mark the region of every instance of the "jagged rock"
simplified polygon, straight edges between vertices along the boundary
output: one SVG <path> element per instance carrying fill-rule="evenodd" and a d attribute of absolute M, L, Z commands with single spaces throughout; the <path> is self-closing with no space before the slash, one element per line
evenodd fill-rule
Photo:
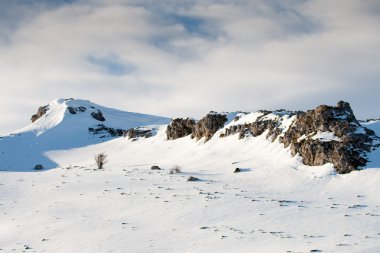
<path fill-rule="evenodd" d="M 82 106 L 78 106 L 80 107 L 68 107 L 69 112 L 72 114 L 76 114 L 78 112 L 85 112 L 86 110 L 86 108 Z"/>
<path fill-rule="evenodd" d="M 130 139 L 134 139 L 138 137 L 142 137 L 149 138 L 153 136 L 153 131 L 151 129 L 147 129 L 141 128 L 137 127 L 139 128 L 132 128 L 124 132 L 123 136 L 126 137 L 128 137 Z"/>
<path fill-rule="evenodd" d="M 99 110 L 96 112 L 92 112 L 91 115 L 93 118 L 99 121 L 104 122 L 106 120 L 103 115 L 101 111 Z"/>
<path fill-rule="evenodd" d="M 227 121 L 227 116 L 223 114 L 220 114 L 212 112 L 208 114 L 197 123 L 195 125 L 192 132 L 192 138 L 196 138 L 196 140 L 198 140 L 204 137 L 205 137 L 206 142 L 207 141 L 212 138 L 212 137 Z"/>
<path fill-rule="evenodd" d="M 236 168 L 234 171 L 234 173 L 238 173 L 242 171 L 241 170 L 240 168 Z"/>
<path fill-rule="evenodd" d="M 36 114 L 32 115 L 31 119 L 32 123 L 39 119 L 40 118 L 45 115 L 49 107 L 48 105 L 40 107 L 39 108 Z"/>
<path fill-rule="evenodd" d="M 339 101 L 336 107 L 324 105 L 319 106 L 315 109 L 299 115 L 297 119 L 280 140 L 286 148 L 290 145 L 293 155 L 298 154 L 303 158 L 304 164 L 313 166 L 328 163 L 332 163 L 338 173 L 347 173 L 366 165 L 367 159 L 364 157 L 365 153 L 370 151 L 372 146 L 373 140 L 377 137 L 373 131 L 362 127 L 356 119 L 348 102 Z M 319 132 L 326 132 L 333 133 L 337 138 L 336 140 L 322 141 L 312 138 Z"/>
<path fill-rule="evenodd" d="M 160 170 L 162 169 L 158 166 L 154 165 L 155 166 L 151 166 L 151 170 Z"/>
<path fill-rule="evenodd" d="M 290 147 L 292 155 L 300 155 L 303 159 L 304 164 L 312 166 L 317 166 L 332 163 L 338 173 L 348 173 L 361 167 L 367 164 L 366 154 L 372 150 L 379 147 L 379 137 L 372 131 L 362 126 L 356 118 L 349 104 L 343 101 L 339 101 L 335 107 L 333 106 L 322 105 L 313 110 L 305 112 L 290 112 L 282 110 L 273 112 L 267 111 L 259 111 L 264 114 L 257 118 L 255 122 L 231 126 L 220 136 L 222 137 L 238 133 L 240 138 L 251 136 L 257 137 L 267 131 L 268 133 L 266 137 L 271 139 L 271 141 L 278 140 L 286 147 Z M 296 116 L 292 124 L 286 129 L 282 129 L 282 121 L 286 115 L 288 117 Z M 271 117 L 265 116 L 272 113 Z M 325 140 L 323 136 L 329 136 Z"/>
<path fill-rule="evenodd" d="M 92 127 L 88 128 L 88 130 L 91 134 L 102 135 L 101 138 L 108 137 L 119 137 L 124 136 L 125 130 L 121 129 L 117 129 L 106 127 L 106 126 L 102 124 L 98 124 L 96 127 Z"/>
<path fill-rule="evenodd" d="M 195 124 L 196 124 L 194 119 L 188 118 L 185 119 L 179 118 L 175 119 L 173 119 L 171 123 L 168 126 L 166 130 L 167 138 L 168 140 L 172 140 L 184 137 L 188 135 L 192 134 Z"/>

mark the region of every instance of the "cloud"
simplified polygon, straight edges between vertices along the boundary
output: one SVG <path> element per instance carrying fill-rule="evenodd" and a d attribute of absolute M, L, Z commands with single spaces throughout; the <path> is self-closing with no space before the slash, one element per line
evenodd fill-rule
<path fill-rule="evenodd" d="M 332 104 L 341 99 L 349 100 L 360 118 L 380 116 L 373 108 L 380 105 L 376 96 L 380 91 L 380 58 L 378 25 L 380 21 L 380 4 L 376 1 L 291 1 L 244 1 L 166 1 L 79 0 L 75 1 L 40 1 L 9 1 L 2 2 L 0 33 L 0 83 L 2 90 L 0 104 L 3 115 L 7 115 L 0 124 L 0 133 L 13 130 L 26 124 L 38 106 L 60 97 L 70 97 L 85 98 L 104 105 L 134 111 L 171 116 L 188 116 L 199 117 L 211 110 L 246 110 L 287 108 L 292 109 L 308 109 L 323 103 Z"/>

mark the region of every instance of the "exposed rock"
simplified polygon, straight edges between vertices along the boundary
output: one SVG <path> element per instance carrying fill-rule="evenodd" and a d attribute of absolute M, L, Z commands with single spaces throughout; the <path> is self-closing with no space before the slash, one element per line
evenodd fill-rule
<path fill-rule="evenodd" d="M 103 115 L 101 111 L 99 110 L 96 112 L 92 112 L 91 115 L 93 118 L 99 121 L 104 122 L 106 120 Z"/>
<path fill-rule="evenodd" d="M 280 140 L 287 148 L 290 144 L 293 155 L 298 154 L 303 158 L 303 162 L 307 165 L 322 165 L 326 163 L 332 163 L 338 173 L 347 173 L 366 165 L 367 161 L 365 154 L 371 150 L 373 142 L 377 137 L 373 131 L 363 127 L 360 124 L 356 119 L 348 102 L 339 101 L 336 107 L 322 105 L 299 116 L 293 124 Z M 331 133 L 338 138 L 337 140 L 323 141 L 313 138 L 318 132 Z"/>
<path fill-rule="evenodd" d="M 339 101 L 335 107 L 333 106 L 322 105 L 313 110 L 305 112 L 290 112 L 282 110 L 273 112 L 267 111 L 259 111 L 264 114 L 254 122 L 232 126 L 226 129 L 221 136 L 222 137 L 238 133 L 240 138 L 244 138 L 248 136 L 258 136 L 267 131 L 266 139 L 270 138 L 271 141 L 278 140 L 286 147 L 290 147 L 293 155 L 299 154 L 303 159 L 304 164 L 314 166 L 323 165 L 327 163 L 332 163 L 338 173 L 348 173 L 361 167 L 365 166 L 368 161 L 365 156 L 370 151 L 379 147 L 379 137 L 372 131 L 362 126 L 356 118 L 349 104 L 343 101 Z M 290 117 L 295 116 L 292 124 L 285 127 L 282 123 L 286 115 L 287 120 Z M 265 116 L 271 114 L 271 118 Z"/>
<path fill-rule="evenodd" d="M 37 164 L 36 166 L 35 164 L 34 170 L 43 170 L 44 169 L 43 165 L 39 164 Z"/>
<path fill-rule="evenodd" d="M 234 171 L 234 173 L 238 173 L 242 171 L 241 170 L 240 168 L 236 168 Z"/>
<path fill-rule="evenodd" d="M 86 108 L 82 106 L 78 106 L 80 107 L 68 107 L 69 112 L 72 114 L 76 114 L 78 112 L 85 112 L 86 110 Z"/>
<path fill-rule="evenodd" d="M 215 133 L 221 128 L 222 128 L 227 121 L 227 116 L 223 114 L 213 113 L 215 112 L 211 112 L 208 114 L 197 123 L 195 125 L 192 132 L 192 138 L 196 138 L 196 140 L 198 140 L 204 137 L 206 141 L 210 140 Z"/>
<path fill-rule="evenodd" d="M 123 136 L 126 137 L 130 138 L 128 139 L 133 139 L 138 137 L 142 137 L 149 138 L 153 136 L 153 132 L 152 129 L 148 129 L 140 127 L 136 128 L 132 128 L 124 132 Z"/>
<path fill-rule="evenodd" d="M 290 117 L 297 114 L 296 112 L 291 112 L 283 110 L 276 111 L 258 111 L 264 114 L 256 119 L 258 120 L 254 122 L 242 124 L 234 125 L 226 129 L 221 135 L 221 137 L 226 137 L 238 133 L 240 139 L 250 136 L 256 137 L 261 135 L 268 130 L 266 138 L 270 138 L 273 142 L 283 131 L 281 124 L 283 119 L 284 118 L 280 116 L 286 115 Z M 269 114 L 277 115 L 276 119 L 269 119 L 265 117 Z"/>
<path fill-rule="evenodd" d="M 184 137 L 188 135 L 192 134 L 194 128 L 196 123 L 194 119 L 188 118 L 185 119 L 179 118 L 175 119 L 173 119 L 171 123 L 168 126 L 166 130 L 167 138 L 168 140 L 172 140 Z"/>
<path fill-rule="evenodd" d="M 98 124 L 96 127 L 92 127 L 88 128 L 88 130 L 91 134 L 98 135 L 103 135 L 99 138 L 112 137 L 119 137 L 124 136 L 125 130 L 121 129 L 109 128 L 102 124 Z"/>
<path fill-rule="evenodd" d="M 48 105 L 40 107 L 39 108 L 36 114 L 32 115 L 31 119 L 32 123 L 39 119 L 40 118 L 45 115 L 49 107 Z"/>
<path fill-rule="evenodd" d="M 191 176 L 186 180 L 189 181 L 198 181 L 201 179 Z"/>
<path fill-rule="evenodd" d="M 162 169 L 158 166 L 154 165 L 155 166 L 151 166 L 151 170 L 160 170 Z"/>

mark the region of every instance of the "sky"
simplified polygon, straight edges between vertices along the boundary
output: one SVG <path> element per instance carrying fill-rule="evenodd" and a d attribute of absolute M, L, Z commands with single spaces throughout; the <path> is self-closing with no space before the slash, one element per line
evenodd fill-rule
<path fill-rule="evenodd" d="M 0 0 L 0 111 L 0 134 L 18 129 L 30 123 L 30 117 L 37 111 L 38 107 L 58 98 L 82 98 L 109 107 L 130 111 L 173 117 L 190 117 L 199 118 L 211 111 L 255 111 L 261 109 L 308 110 L 322 104 L 335 105 L 338 100 L 349 101 L 359 119 L 380 118 L 380 0 L 333 0 L 185 0 L 179 1 L 167 0 Z"/>

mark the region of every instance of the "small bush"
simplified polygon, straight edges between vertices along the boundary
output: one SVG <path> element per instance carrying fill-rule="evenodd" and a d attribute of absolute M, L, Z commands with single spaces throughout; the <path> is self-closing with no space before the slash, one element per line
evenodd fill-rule
<path fill-rule="evenodd" d="M 95 154 L 94 158 L 98 169 L 103 169 L 105 164 L 108 162 L 107 157 L 108 156 L 104 153 L 100 153 L 96 155 Z"/>
<path fill-rule="evenodd" d="M 170 167 L 169 174 L 174 174 L 181 173 L 181 170 L 179 166 L 176 165 L 174 166 L 171 168 Z"/>

